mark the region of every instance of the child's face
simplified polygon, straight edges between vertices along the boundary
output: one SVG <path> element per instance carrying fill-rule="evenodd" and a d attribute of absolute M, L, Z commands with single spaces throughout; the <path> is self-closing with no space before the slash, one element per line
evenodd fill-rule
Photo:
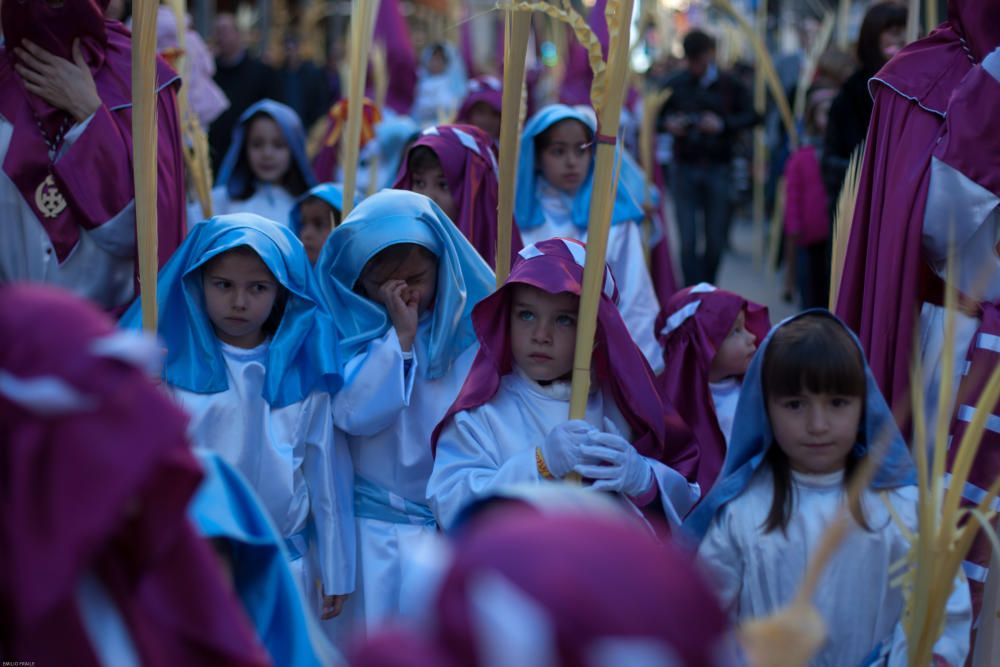
<path fill-rule="evenodd" d="M 266 116 L 259 116 L 251 121 L 247 134 L 247 157 L 251 171 L 256 179 L 265 183 L 276 183 L 281 180 L 290 166 L 291 158 L 291 152 L 280 126 L 272 119 Z"/>
<path fill-rule="evenodd" d="M 435 51 L 429 59 L 427 68 L 429 73 L 433 75 L 437 75 L 441 74 L 445 71 L 447 63 L 445 56 L 440 51 Z"/>
<path fill-rule="evenodd" d="M 271 314 L 279 289 L 278 283 L 261 259 L 253 252 L 226 252 L 209 261 L 201 273 L 207 313 L 218 338 L 227 344 L 248 349 L 261 344 L 265 337 L 262 327 Z"/>
<path fill-rule="evenodd" d="M 844 468 L 847 458 L 857 439 L 863 405 L 860 397 L 808 392 L 804 389 L 800 395 L 767 398 L 767 408 L 776 443 L 787 456 L 792 469 L 803 473 L 820 474 L 835 472 Z"/>
<path fill-rule="evenodd" d="M 419 314 L 425 313 L 432 305 L 436 294 L 438 268 L 436 259 L 414 250 L 405 260 L 388 272 L 375 272 L 362 278 L 362 286 L 367 297 L 384 306 L 385 304 L 379 289 L 389 281 L 404 281 L 407 286 L 402 295 L 403 302 L 410 303 L 416 299 Z"/>
<path fill-rule="evenodd" d="M 568 376 L 572 369 L 576 338 L 576 327 L 579 305 L 579 296 L 567 292 L 552 294 L 529 285 L 514 285 L 511 303 L 510 331 L 511 349 L 514 362 L 523 370 L 528 377 L 537 382 L 548 382 Z"/>
<path fill-rule="evenodd" d="M 720 346 L 711 364 L 709 371 L 709 381 L 717 382 L 728 377 L 744 375 L 756 350 L 755 337 L 745 326 L 745 311 L 741 311 L 728 335 Z"/>
<path fill-rule="evenodd" d="M 489 104 L 485 102 L 478 102 L 472 106 L 467 115 L 468 123 L 481 129 L 494 139 L 499 139 L 501 122 L 501 114 Z"/>
<path fill-rule="evenodd" d="M 428 167 L 411 175 L 411 191 L 425 195 L 434 201 L 452 221 L 455 221 L 458 213 L 456 204 L 447 180 L 440 165 Z"/>
<path fill-rule="evenodd" d="M 324 201 L 313 196 L 303 201 L 300 208 L 301 221 L 300 222 L 299 235 L 311 263 L 315 264 L 323 246 L 334 226 L 334 209 Z"/>
<path fill-rule="evenodd" d="M 550 142 L 539 156 L 540 169 L 547 181 L 558 189 L 573 195 L 580 187 L 588 175 L 591 159 L 590 138 L 586 127 L 577 120 L 567 119 L 554 124 L 549 130 Z"/>

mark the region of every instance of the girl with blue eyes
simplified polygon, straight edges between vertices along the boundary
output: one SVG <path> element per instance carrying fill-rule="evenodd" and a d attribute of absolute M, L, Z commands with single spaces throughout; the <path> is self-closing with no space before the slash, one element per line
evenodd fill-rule
<path fill-rule="evenodd" d="M 826 626 L 829 639 L 810 664 L 816 666 L 906 664 L 906 641 L 901 622 L 904 603 L 901 588 L 892 585 L 894 567 L 911 549 L 904 533 L 917 531 L 917 495 L 915 467 L 907 447 L 865 361 L 859 342 L 843 323 L 826 311 L 812 310 L 780 323 L 764 340 L 745 374 L 723 470 L 711 491 L 685 521 L 684 529 L 700 541 L 699 553 L 725 605 L 741 621 L 769 615 L 791 602 L 799 587 L 812 554 L 841 506 L 848 484 L 873 444 L 888 436 L 888 446 L 871 483 L 851 511 L 855 525 L 825 571 L 813 600 Z M 968 654 L 971 608 L 968 584 L 961 574 L 953 586 L 943 634 L 934 646 L 935 664 L 963 665 Z M 893 513 L 907 526 L 898 526 Z"/>
<path fill-rule="evenodd" d="M 579 301 L 586 248 L 579 241 L 551 238 L 521 250 L 503 287 L 475 307 L 471 319 L 481 346 L 460 395 L 435 432 L 435 459 L 426 494 L 441 526 L 452 528 L 466 504 L 511 484 L 544 483 L 576 472 L 594 490 L 618 493 L 627 501 L 677 524 L 699 495 L 694 480 L 697 455 L 691 433 L 672 409 L 661 404 L 654 387 L 652 373 L 629 334 L 616 305 L 618 293 L 610 271 L 606 270 L 592 365 L 594 380 L 584 420 L 568 420 Z"/>

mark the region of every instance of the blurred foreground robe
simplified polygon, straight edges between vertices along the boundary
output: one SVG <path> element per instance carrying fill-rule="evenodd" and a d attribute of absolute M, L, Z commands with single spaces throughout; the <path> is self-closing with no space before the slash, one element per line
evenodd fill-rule
<path fill-rule="evenodd" d="M 127 305 L 136 293 L 137 260 L 135 206 L 132 167 L 132 135 L 131 36 L 120 22 L 103 20 L 101 0 L 67 0 L 58 8 L 44 2 L 18 2 L 3 2 L 0 11 L 5 42 L 0 47 L 0 209 L 4 213 L 0 228 L 0 282 L 33 281 L 59 284 L 111 311 Z M 158 182 L 157 203 L 160 266 L 171 256 L 185 234 L 184 173 L 175 95 L 181 79 L 158 57 L 157 62 Z M 25 39 L 53 54 L 72 62 L 72 43 L 79 38 L 82 54 L 89 65 L 102 105 L 85 121 L 75 124 L 72 116 L 28 92 L 13 66 L 18 60 L 14 51 Z"/>
<path fill-rule="evenodd" d="M 203 476 L 185 436 L 187 418 L 148 378 L 149 366 L 158 363 L 159 347 L 153 340 L 115 329 L 110 319 L 71 294 L 45 286 L 0 287 L 0 485 L 5 499 L 0 507 L 0 543 L 4 561 L 0 571 L 0 651 L 5 661 L 28 661 L 41 665 L 172 667 L 178 665 L 263 667 L 271 663 L 209 544 L 198 535 L 188 518 L 188 505 Z"/>
<path fill-rule="evenodd" d="M 877 381 L 892 406 L 909 400 L 909 376 L 914 340 L 920 345 L 929 432 L 933 435 L 945 353 L 954 357 L 954 395 L 945 398 L 954 405 L 950 434 L 958 443 L 988 375 L 1000 360 L 1000 260 L 996 251 L 1000 235 L 1000 16 L 1000 4 L 992 0 L 950 0 L 947 21 L 929 35 L 903 49 L 870 82 L 875 104 L 868 137 L 859 192 L 837 307 L 838 314 L 860 335 Z M 974 502 L 1000 473 L 1000 417 L 993 414 L 964 496 Z M 944 350 L 943 282 L 949 257 L 955 260 L 957 290 L 965 296 L 964 313 L 957 315 L 955 349 Z M 987 578 L 988 546 L 984 542 L 974 546 L 966 566 L 978 612 L 982 584 Z"/>

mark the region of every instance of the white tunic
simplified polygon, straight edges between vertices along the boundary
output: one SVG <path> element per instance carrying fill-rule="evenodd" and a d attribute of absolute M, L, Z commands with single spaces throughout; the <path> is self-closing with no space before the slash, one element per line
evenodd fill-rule
<path fill-rule="evenodd" d="M 742 384 L 738 378 L 728 378 L 718 382 L 710 382 L 709 387 L 713 401 L 714 411 L 720 429 L 728 447 L 731 437 L 736 409 Z"/>
<path fill-rule="evenodd" d="M 953 257 L 957 271 L 957 289 L 968 296 L 991 302 L 1000 300 L 1000 260 L 995 249 L 1000 241 L 1000 198 L 934 158 L 924 226 L 922 245 L 936 273 L 944 279 L 949 256 Z M 944 328 L 947 317 L 944 307 L 926 303 L 922 307 L 920 321 L 921 356 L 923 365 L 926 413 L 928 417 L 928 434 L 934 433 L 944 357 Z M 952 392 L 948 399 L 948 415 L 952 413 L 956 393 L 964 371 L 964 362 L 979 322 L 978 318 L 959 313 L 956 317 L 955 357 Z M 956 223 L 952 231 L 950 223 L 953 219 Z M 953 241 L 955 250 L 948 252 Z"/>
<path fill-rule="evenodd" d="M 508 486 L 528 482 L 542 483 L 543 479 L 537 469 L 535 452 L 553 427 L 568 420 L 571 383 L 556 382 L 543 386 L 531 380 L 515 367 L 515 371 L 503 377 L 496 395 L 486 404 L 457 414 L 439 437 L 434 466 L 427 489 L 427 494 L 436 515 L 445 528 L 449 528 L 462 508 L 472 501 Z M 655 460 L 647 459 L 653 468 L 666 517 L 676 526 L 698 498 L 698 487 L 689 483 L 676 471 Z M 622 434 L 629 434 L 629 427 L 610 394 L 595 389 L 589 397 L 585 421 L 603 431 L 605 417 L 609 418 Z"/>
<path fill-rule="evenodd" d="M 619 291 L 619 309 L 629 331 L 656 374 L 663 370 L 663 353 L 655 334 L 655 324 L 660 308 L 645 261 L 640 227 L 633 220 L 610 226 L 606 258 L 617 283 Z M 573 238 L 586 243 L 587 232 L 574 225 L 571 216 L 571 200 L 539 177 L 538 193 L 540 205 L 544 214 L 544 223 L 534 228 L 521 230 L 522 239 L 525 246 L 554 237 Z"/>
<path fill-rule="evenodd" d="M 307 600 L 313 599 L 315 575 L 312 562 L 316 561 L 326 595 L 351 593 L 355 582 L 352 467 L 346 443 L 334 436 L 330 395 L 316 390 L 299 403 L 273 409 L 263 398 L 268 342 L 249 350 L 220 343 L 226 365 L 229 388 L 223 392 L 202 395 L 173 387 L 175 397 L 191 416 L 188 432 L 195 446 L 214 451 L 240 471 L 257 494 L 289 549 L 293 567 Z M 297 550 L 306 558 L 295 558 Z"/>
<path fill-rule="evenodd" d="M 18 281 L 46 282 L 63 287 L 108 309 L 123 305 L 131 301 L 134 291 L 135 252 L 136 248 L 134 199 L 108 220 L 91 230 L 79 229 L 79 242 L 61 264 L 47 233 L 22 194 L 4 171 L 0 170 L 0 209 L 3 213 L 3 222 L 0 226 L 0 284 Z M 93 117 L 73 126 L 66 134 L 55 160 L 63 158 L 85 131 Z M 5 160 L 13 132 L 13 125 L 0 115 L 0 165 Z"/>
<path fill-rule="evenodd" d="M 234 213 L 253 213 L 285 225 L 289 224 L 291 211 L 297 199 L 280 185 L 268 184 L 258 184 L 253 194 L 245 200 L 235 200 L 229 196 L 224 186 L 214 187 L 211 193 L 213 209 L 213 215 L 218 215 Z M 188 211 L 188 219 L 191 224 L 205 219 L 199 202 L 189 204 Z"/>
<path fill-rule="evenodd" d="M 761 528 L 769 512 L 773 495 L 770 468 L 759 470 L 746 490 L 720 510 L 699 548 L 699 556 L 715 582 L 724 605 L 740 620 L 765 617 L 791 602 L 797 592 L 809 562 L 825 530 L 837 512 L 844 498 L 843 471 L 822 475 L 804 475 L 793 471 L 794 507 L 785 535 L 780 529 L 767 533 Z M 882 641 L 896 636 L 904 604 L 901 590 L 889 583 L 896 574 L 889 569 L 907 554 L 910 546 L 879 496 L 883 494 L 910 531 L 917 528 L 917 488 L 908 486 L 881 493 L 870 491 L 863 496 L 864 514 L 872 532 L 855 527 L 830 562 L 821 578 L 814 602 L 827 627 L 828 641 L 810 664 L 814 667 L 848 667 L 856 665 Z M 944 633 L 933 649 L 953 665 L 962 665 L 968 653 L 971 622 L 971 603 L 967 583 L 960 576 L 949 599 Z M 895 650 L 889 665 L 906 665 L 905 657 Z"/>
<path fill-rule="evenodd" d="M 449 372 L 440 378 L 428 381 L 420 368 L 424 351 L 419 341 L 427 334 L 431 319 L 422 320 L 411 354 L 403 354 L 394 328 L 389 331 L 346 365 L 347 383 L 334 399 L 335 426 L 345 432 L 354 464 L 357 487 L 355 496 L 358 536 L 359 592 L 348 600 L 343 623 L 353 626 L 350 633 L 371 629 L 409 606 L 409 600 L 421 589 L 422 567 L 417 567 L 410 556 L 419 551 L 426 538 L 437 530 L 426 500 L 426 490 L 433 463 L 430 444 L 432 432 L 456 398 L 477 351 L 475 344 L 463 352 L 453 363 Z"/>

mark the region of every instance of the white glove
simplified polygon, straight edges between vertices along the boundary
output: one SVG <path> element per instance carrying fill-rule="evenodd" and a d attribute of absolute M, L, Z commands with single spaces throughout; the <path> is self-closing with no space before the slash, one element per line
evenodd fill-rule
<path fill-rule="evenodd" d="M 652 467 L 646 458 L 641 455 L 630 442 L 620 435 L 612 422 L 605 417 L 605 428 L 612 432 L 602 433 L 596 431 L 590 434 L 588 443 L 581 448 L 585 458 L 601 461 L 605 464 L 580 464 L 574 467 L 575 471 L 584 477 L 595 480 L 591 488 L 600 491 L 616 491 L 635 497 L 646 493 L 654 482 Z"/>
<path fill-rule="evenodd" d="M 571 420 L 557 425 L 548 434 L 544 443 L 540 448 L 546 466 L 551 474 L 556 478 L 561 478 L 572 471 L 575 467 L 591 460 L 583 455 L 582 448 L 587 445 L 591 434 L 598 432 L 593 426 L 582 420 Z"/>

